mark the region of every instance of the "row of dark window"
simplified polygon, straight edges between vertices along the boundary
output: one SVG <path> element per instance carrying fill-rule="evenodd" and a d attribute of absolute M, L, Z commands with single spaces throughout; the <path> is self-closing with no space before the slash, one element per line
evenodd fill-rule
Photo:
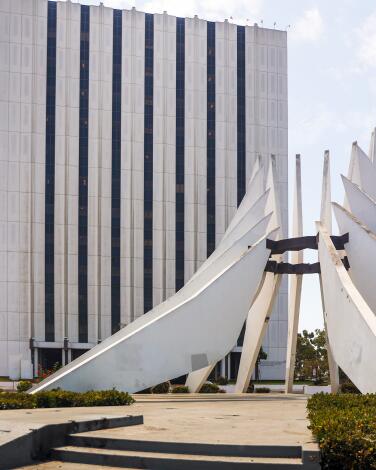
<path fill-rule="evenodd" d="M 79 287 L 79 342 L 87 342 L 87 252 L 88 158 L 89 58 L 90 7 L 81 4 L 80 45 L 79 159 Z M 54 341 L 54 198 L 55 178 L 54 174 L 55 156 L 55 105 L 56 83 L 56 3 L 49 1 L 48 6 L 47 85 L 46 116 L 46 180 L 45 269 L 48 274 L 45 285 L 46 341 Z M 112 246 L 111 271 L 111 321 L 112 333 L 120 329 L 120 210 L 121 188 L 121 86 L 122 36 L 122 12 L 114 9 L 113 16 L 112 132 L 112 203 L 111 242 Z M 152 309 L 152 274 L 153 180 L 153 130 L 154 16 L 146 13 L 145 19 L 144 160 L 144 312 Z M 176 291 L 184 285 L 184 187 L 185 157 L 184 153 L 185 123 L 185 20 L 177 17 L 176 22 L 176 254 Z M 215 57 L 215 23 L 208 21 L 207 28 L 207 256 L 215 250 Z M 239 206 L 245 190 L 245 27 L 237 26 L 237 201 Z"/>
<path fill-rule="evenodd" d="M 113 62 L 112 85 L 112 176 L 111 239 L 111 330 L 113 334 L 120 329 L 121 316 L 120 285 L 120 235 L 121 231 L 120 214 L 121 184 L 121 86 L 122 44 L 122 10 L 113 10 Z"/>
<path fill-rule="evenodd" d="M 53 342 L 55 338 L 54 305 L 54 226 L 55 178 L 55 107 L 56 85 L 56 29 L 57 11 L 55 2 L 48 2 L 47 31 L 47 78 L 46 101 L 46 148 L 45 187 L 45 212 L 46 216 L 45 231 L 45 340 Z"/>
<path fill-rule="evenodd" d="M 246 152 L 245 129 L 246 116 L 245 113 L 245 35 L 245 26 L 237 26 L 237 205 L 239 205 L 245 193 L 246 171 Z"/>
<path fill-rule="evenodd" d="M 144 213 L 151 214 L 151 217 L 144 218 L 144 312 L 151 310 L 153 306 L 153 294 L 152 290 L 153 282 L 152 268 L 153 264 L 152 257 L 153 250 L 152 245 L 152 235 L 153 219 L 152 214 L 153 210 L 153 81 L 154 63 L 153 59 L 154 53 L 154 16 L 151 14 L 145 14 L 145 75 L 144 94 L 145 98 L 144 107 Z"/>
<path fill-rule="evenodd" d="M 175 287 L 177 292 L 184 284 L 184 259 L 185 255 L 184 246 L 184 187 L 185 179 L 184 175 L 185 169 L 185 153 L 184 149 L 185 139 L 185 66 L 185 18 L 177 18 L 176 21 L 176 209 L 176 230 L 175 235 L 176 239 L 175 254 L 175 266 L 176 270 L 175 277 Z"/>
<path fill-rule="evenodd" d="M 80 211 L 78 223 L 79 236 L 78 253 L 78 268 L 79 272 L 78 283 L 78 332 L 79 342 L 84 343 L 88 341 L 88 311 L 87 288 L 87 255 L 88 199 L 87 183 L 88 179 L 88 108 L 89 104 L 88 100 L 89 96 L 89 55 L 90 7 L 85 5 L 81 5 L 80 40 L 80 83 L 79 106 L 79 203 Z"/>
<path fill-rule="evenodd" d="M 215 248 L 215 235 L 216 231 L 215 222 L 215 206 L 216 202 L 215 193 L 215 174 L 216 170 L 215 161 L 215 99 L 212 98 L 215 97 L 215 22 L 208 22 L 207 25 L 207 256 L 211 255 Z"/>

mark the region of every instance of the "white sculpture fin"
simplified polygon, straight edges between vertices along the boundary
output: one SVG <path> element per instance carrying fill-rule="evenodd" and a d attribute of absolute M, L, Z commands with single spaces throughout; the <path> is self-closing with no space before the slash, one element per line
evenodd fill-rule
<path fill-rule="evenodd" d="M 356 288 L 346 270 L 332 242 L 328 233 L 321 224 L 317 222 L 317 228 L 319 232 L 319 255 L 321 270 L 322 282 L 326 311 L 326 321 L 328 325 L 328 330 L 330 343 L 334 357 L 337 363 L 362 393 L 376 393 L 376 317 L 369 307 L 364 299 Z"/>

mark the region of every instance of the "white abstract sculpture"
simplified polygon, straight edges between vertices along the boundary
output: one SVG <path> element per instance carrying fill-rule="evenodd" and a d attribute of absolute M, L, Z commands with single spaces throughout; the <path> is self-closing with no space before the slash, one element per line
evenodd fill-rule
<path fill-rule="evenodd" d="M 316 223 L 318 237 L 303 237 L 300 155 L 296 155 L 296 174 L 293 221 L 293 239 L 282 240 L 280 216 L 276 187 L 276 160 L 273 156 L 267 161 L 258 160 L 243 199 L 217 248 L 179 292 L 146 314 L 104 341 L 33 388 L 30 393 L 59 387 L 75 391 L 115 388 L 133 393 L 188 373 L 186 384 L 191 392 L 198 392 L 218 361 L 227 355 L 235 345 L 244 323 L 246 327 L 235 392 L 241 393 L 247 391 L 281 281 L 282 273 L 291 274 L 286 369 L 286 391 L 292 393 L 303 273 L 319 273 L 332 392 L 337 391 L 339 384 L 339 366 L 362 392 L 376 392 L 376 292 L 373 281 L 376 277 L 376 144 L 374 130 L 371 140 L 369 157 L 353 142 L 348 177 L 342 177 L 346 195 L 344 207 L 331 202 L 329 152 L 325 151 L 320 221 Z M 303 248 L 317 248 L 319 264 L 307 266 L 303 262 Z M 332 206 L 342 236 L 332 237 Z M 293 250 L 292 264 L 284 263 L 282 252 Z"/>
<path fill-rule="evenodd" d="M 266 238 L 274 239 L 278 233 L 273 212 L 266 213 L 271 191 L 265 188 L 265 168 L 260 166 L 249 186 L 260 190 L 247 192 L 230 226 L 218 247 L 184 287 L 172 297 L 104 341 L 33 388 L 32 392 L 59 387 L 69 390 L 81 391 L 91 389 L 115 388 L 133 393 L 165 381 L 216 363 L 231 350 L 239 335 L 250 307 L 264 279 L 264 270 L 270 254 L 266 246 Z"/>

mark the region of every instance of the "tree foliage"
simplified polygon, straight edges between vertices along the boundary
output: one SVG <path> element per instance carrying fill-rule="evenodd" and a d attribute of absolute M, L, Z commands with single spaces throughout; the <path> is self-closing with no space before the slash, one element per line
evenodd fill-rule
<path fill-rule="evenodd" d="M 298 334 L 297 341 L 295 371 L 295 380 L 313 380 L 317 383 L 321 383 L 328 378 L 329 372 L 326 344 L 326 339 L 325 330 L 317 329 L 313 332 L 309 332 L 306 330 Z"/>

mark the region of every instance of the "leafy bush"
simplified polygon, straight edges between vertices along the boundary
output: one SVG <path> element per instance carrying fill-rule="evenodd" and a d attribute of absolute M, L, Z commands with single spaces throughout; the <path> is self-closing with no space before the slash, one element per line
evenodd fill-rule
<path fill-rule="evenodd" d="M 23 392 L 5 393 L 0 393 L 0 409 L 45 408 L 72 407 L 107 406 L 114 406 L 129 405 L 134 403 L 134 399 L 127 393 L 115 390 L 95 391 L 90 391 L 82 393 L 77 392 L 73 392 L 57 389 L 55 390 L 39 392 L 32 395 Z"/>
<path fill-rule="evenodd" d="M 23 392 L 2 392 L 0 395 L 0 410 L 13 409 L 29 409 L 36 408 L 36 401 L 34 396 L 27 394 Z"/>
<path fill-rule="evenodd" d="M 18 383 L 17 388 L 17 390 L 20 392 L 25 392 L 31 388 L 33 383 L 27 380 L 22 380 Z"/>
<path fill-rule="evenodd" d="M 172 393 L 189 393 L 189 388 L 187 386 L 181 385 L 179 385 L 173 388 L 172 389 Z"/>
<path fill-rule="evenodd" d="M 228 383 L 228 379 L 226 377 L 220 376 L 215 380 L 215 383 L 218 385 L 227 385 Z"/>
<path fill-rule="evenodd" d="M 350 381 L 346 381 L 340 385 L 340 392 L 343 393 L 347 393 L 360 394 L 360 392 L 356 386 Z"/>
<path fill-rule="evenodd" d="M 203 384 L 201 388 L 199 393 L 219 393 L 220 389 L 218 385 L 213 383 L 208 383 L 210 382 Z"/>
<path fill-rule="evenodd" d="M 254 393 L 255 388 L 253 383 L 251 383 L 248 385 L 247 392 L 248 393 Z"/>
<path fill-rule="evenodd" d="M 307 405 L 311 431 L 319 443 L 322 455 L 322 468 L 327 469 L 352 469 L 363 470 L 376 468 L 376 394 L 370 394 L 365 395 L 345 394 L 333 395 L 320 393 L 312 396 L 309 400 Z"/>
<path fill-rule="evenodd" d="M 61 364 L 58 362 L 56 362 L 51 369 L 45 369 L 40 365 L 39 364 L 38 371 L 38 376 L 35 380 L 36 383 L 38 383 L 45 379 L 56 372 L 61 368 Z"/>
<path fill-rule="evenodd" d="M 154 394 L 165 394 L 169 392 L 170 388 L 170 383 L 171 382 L 167 381 L 160 384 L 156 385 L 151 388 L 151 393 Z"/>
<path fill-rule="evenodd" d="M 259 388 L 255 388 L 254 392 L 257 393 L 270 393 L 270 388 L 266 387 L 257 387 Z"/>

